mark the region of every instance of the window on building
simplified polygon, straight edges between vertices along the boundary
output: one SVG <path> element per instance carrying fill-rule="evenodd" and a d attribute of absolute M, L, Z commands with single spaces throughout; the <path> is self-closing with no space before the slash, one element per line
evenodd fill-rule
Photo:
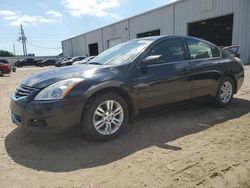
<path fill-rule="evenodd" d="M 137 34 L 137 38 L 140 38 L 154 36 L 159 36 L 160 34 L 160 30 L 152 30 L 154 31 L 150 31 L 142 33 Z"/>
<path fill-rule="evenodd" d="M 89 56 L 95 56 L 99 54 L 98 49 L 98 43 L 95 43 L 87 45 L 89 46 Z"/>

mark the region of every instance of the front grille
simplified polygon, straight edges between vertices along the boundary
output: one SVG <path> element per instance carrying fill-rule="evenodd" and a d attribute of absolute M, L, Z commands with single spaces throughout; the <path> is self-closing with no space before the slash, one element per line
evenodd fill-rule
<path fill-rule="evenodd" d="M 19 86 L 18 86 L 17 90 L 16 88 L 15 96 L 17 99 L 21 97 L 26 97 L 34 91 L 36 89 L 27 86 L 21 85 Z"/>

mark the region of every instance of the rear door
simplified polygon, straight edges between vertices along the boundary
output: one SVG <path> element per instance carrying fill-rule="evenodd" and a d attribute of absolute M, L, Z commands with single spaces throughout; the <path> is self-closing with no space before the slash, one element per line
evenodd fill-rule
<path fill-rule="evenodd" d="M 188 51 L 188 57 L 190 61 L 191 65 L 191 71 L 192 77 L 191 75 L 192 85 L 192 98 L 209 95 L 213 95 L 216 89 L 218 82 L 221 77 L 223 67 L 221 65 L 221 55 L 220 51 L 217 47 L 203 41 L 202 41 L 195 39 L 185 39 Z"/>
<path fill-rule="evenodd" d="M 140 107 L 145 108 L 171 102 L 188 99 L 191 97 L 191 82 L 189 81 L 190 69 L 190 62 L 186 61 L 186 51 L 183 39 L 179 38 L 170 38 L 159 42 L 150 48 L 146 53 L 142 59 L 146 58 L 153 55 L 161 55 L 162 57 L 160 63 L 154 64 L 146 65 L 146 67 L 138 67 L 138 88 Z"/>

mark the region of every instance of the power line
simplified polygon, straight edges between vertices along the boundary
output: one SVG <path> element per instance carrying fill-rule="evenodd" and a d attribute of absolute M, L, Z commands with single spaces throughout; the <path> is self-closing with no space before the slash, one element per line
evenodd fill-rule
<path fill-rule="evenodd" d="M 45 47 L 33 44 L 29 42 L 27 42 L 28 45 L 39 48 L 46 49 L 52 49 L 50 50 L 55 49 L 61 49 L 61 47 Z"/>

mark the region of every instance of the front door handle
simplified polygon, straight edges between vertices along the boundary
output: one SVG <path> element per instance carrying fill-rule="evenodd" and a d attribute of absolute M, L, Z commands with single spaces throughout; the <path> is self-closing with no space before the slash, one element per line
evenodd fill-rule
<path fill-rule="evenodd" d="M 223 64 L 221 63 L 217 63 L 218 68 L 219 67 L 222 67 Z"/>
<path fill-rule="evenodd" d="M 182 69 L 181 72 L 182 75 L 187 75 L 190 71 L 187 69 Z"/>

